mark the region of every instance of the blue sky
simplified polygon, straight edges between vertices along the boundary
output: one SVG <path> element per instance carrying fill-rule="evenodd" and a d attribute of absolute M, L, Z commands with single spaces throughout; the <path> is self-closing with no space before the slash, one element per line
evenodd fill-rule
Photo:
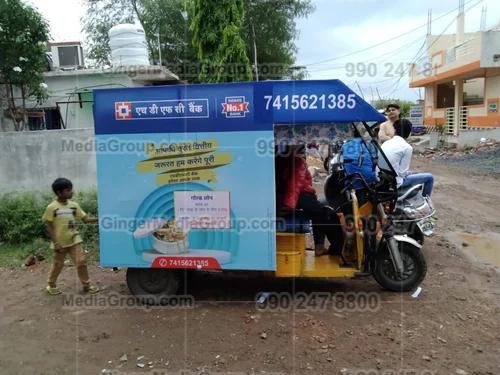
<path fill-rule="evenodd" d="M 432 34 L 454 33 L 456 26 L 454 20 L 457 14 L 458 0 L 325 0 L 314 0 L 316 10 L 306 19 L 296 20 L 299 33 L 297 41 L 297 64 L 307 66 L 310 79 L 340 78 L 358 93 L 362 92 L 367 100 L 378 96 L 376 88 L 382 97 L 400 98 L 415 100 L 419 98 L 419 90 L 408 88 L 407 65 L 416 57 L 423 43 L 426 31 L 427 11 L 432 8 Z M 52 32 L 52 36 L 55 41 L 65 41 L 82 40 L 80 21 L 85 12 L 84 0 L 25 0 L 36 6 L 49 21 Z M 479 31 L 482 6 L 487 7 L 486 27 L 490 27 L 500 22 L 500 0 L 465 0 L 466 15 L 465 20 L 466 31 Z M 354 53 L 363 49 L 368 49 L 361 53 Z"/>

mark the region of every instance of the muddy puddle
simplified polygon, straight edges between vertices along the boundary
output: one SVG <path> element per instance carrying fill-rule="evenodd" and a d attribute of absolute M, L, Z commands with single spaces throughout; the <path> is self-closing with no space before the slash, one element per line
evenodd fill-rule
<path fill-rule="evenodd" d="M 450 235 L 450 239 L 459 247 L 461 247 L 463 251 L 475 257 L 480 262 L 500 267 L 500 233 L 485 232 L 487 233 L 474 234 L 468 233 L 454 233 Z"/>

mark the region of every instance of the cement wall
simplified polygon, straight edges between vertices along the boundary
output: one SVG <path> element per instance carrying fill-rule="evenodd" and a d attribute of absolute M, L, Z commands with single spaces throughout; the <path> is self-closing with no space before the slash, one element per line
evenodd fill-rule
<path fill-rule="evenodd" d="M 82 190 L 96 187 L 96 165 L 95 154 L 92 147 L 89 151 L 77 151 L 67 146 L 70 142 L 86 144 L 92 144 L 94 139 L 94 128 L 84 129 L 50 130 L 22 132 L 0 132 L 0 193 L 23 190 L 42 191 L 50 190 L 51 183 L 58 177 L 66 177 L 73 181 L 76 190 Z"/>
<path fill-rule="evenodd" d="M 500 98 L 500 77 L 498 74 L 487 78 L 486 83 L 486 98 L 489 99 Z"/>
<path fill-rule="evenodd" d="M 467 146 L 475 146 L 480 142 L 481 138 L 494 139 L 500 142 L 500 128 L 493 128 L 489 129 L 478 129 L 462 130 L 457 137 L 448 137 L 445 142 L 456 144 L 458 148 L 463 148 Z"/>
<path fill-rule="evenodd" d="M 500 50 L 500 31 L 492 31 L 494 30 L 483 33 L 482 38 L 482 45 L 481 64 L 480 62 L 481 67 L 500 67 L 500 61 L 493 56 L 497 55 Z"/>
<path fill-rule="evenodd" d="M 461 149 L 466 147 L 477 146 L 482 138 L 491 139 L 498 141 L 500 141 L 500 128 L 493 128 L 489 129 L 479 129 L 461 130 L 458 136 L 453 136 L 441 135 L 435 131 L 431 131 L 427 134 L 423 136 L 419 136 L 411 137 L 420 139 L 420 142 L 412 142 L 410 137 L 410 141 L 415 151 L 423 151 L 427 148 L 439 148 L 442 141 L 449 146 L 455 146 Z"/>

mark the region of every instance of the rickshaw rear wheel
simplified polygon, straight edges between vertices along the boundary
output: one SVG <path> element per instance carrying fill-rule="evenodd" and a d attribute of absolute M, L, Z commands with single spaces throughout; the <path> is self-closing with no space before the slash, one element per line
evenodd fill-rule
<path fill-rule="evenodd" d="M 402 276 L 398 277 L 396 273 L 387 246 L 385 242 L 379 250 L 376 256 L 376 262 L 373 274 L 376 281 L 384 288 L 391 291 L 404 292 L 413 290 L 421 284 L 425 277 L 427 272 L 427 266 L 425 258 L 419 248 L 409 243 L 403 242 L 398 243 L 399 250 L 404 264 L 404 271 Z"/>
<path fill-rule="evenodd" d="M 166 269 L 144 268 L 128 268 L 126 275 L 127 286 L 140 302 L 147 305 L 160 305 L 168 303 L 168 297 L 174 296 L 179 289 L 180 283 L 179 273 L 174 270 Z"/>

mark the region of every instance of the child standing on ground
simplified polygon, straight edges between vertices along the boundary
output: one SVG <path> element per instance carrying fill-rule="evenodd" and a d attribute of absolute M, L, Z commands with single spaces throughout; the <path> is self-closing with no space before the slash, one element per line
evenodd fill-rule
<path fill-rule="evenodd" d="M 84 292 L 95 293 L 99 291 L 98 287 L 90 284 L 85 253 L 81 247 L 82 239 L 77 229 L 75 221 L 78 219 L 86 223 L 97 223 L 97 218 L 87 215 L 76 202 L 70 200 L 73 195 L 73 186 L 71 181 L 65 178 L 57 178 L 52 185 L 52 189 L 56 195 L 56 199 L 48 205 L 43 215 L 42 219 L 46 224 L 47 230 L 52 241 L 50 247 L 54 250 L 53 261 L 48 280 L 47 292 L 52 295 L 56 295 L 61 293 L 56 284 L 57 279 L 63 267 L 66 254 L 70 256 L 77 269 L 78 276 L 82 284 Z"/>

